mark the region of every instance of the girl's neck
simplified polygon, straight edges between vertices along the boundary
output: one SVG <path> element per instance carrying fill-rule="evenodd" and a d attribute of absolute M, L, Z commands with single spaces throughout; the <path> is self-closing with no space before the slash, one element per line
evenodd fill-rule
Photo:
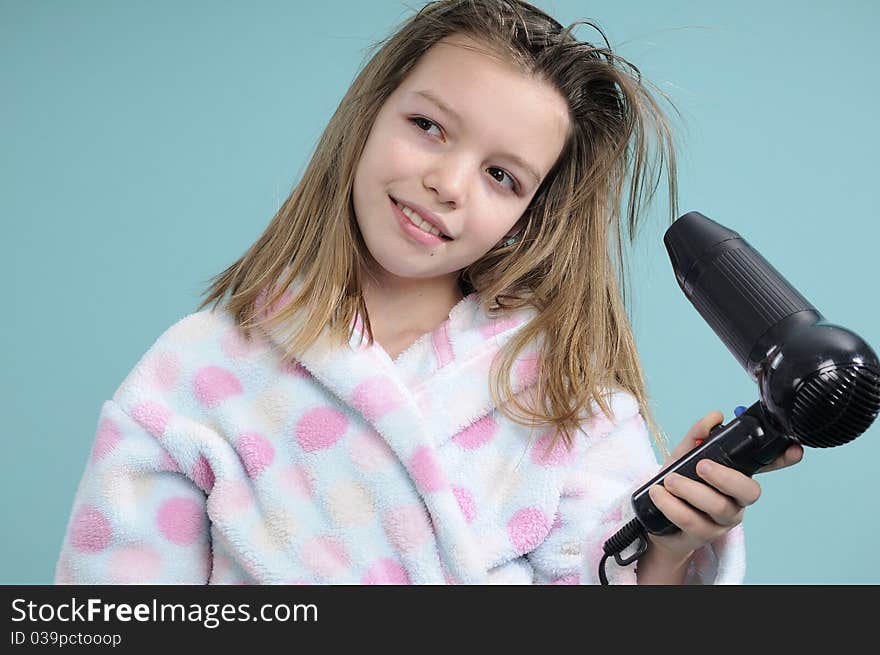
<path fill-rule="evenodd" d="M 410 344 L 423 334 L 432 332 L 447 319 L 452 308 L 463 299 L 455 274 L 441 278 L 423 279 L 404 279 L 387 276 L 380 278 L 364 275 L 363 293 L 373 331 L 373 337 L 384 347 L 397 351 L 404 349 L 406 344 Z"/>

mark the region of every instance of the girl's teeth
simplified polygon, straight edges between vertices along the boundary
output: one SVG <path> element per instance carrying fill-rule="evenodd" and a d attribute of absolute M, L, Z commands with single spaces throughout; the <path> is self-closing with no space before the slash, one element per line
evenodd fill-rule
<path fill-rule="evenodd" d="M 398 203 L 397 205 L 405 216 L 407 216 L 414 225 L 423 231 L 439 236 L 442 234 L 438 229 L 422 219 L 418 214 L 409 208 Z"/>

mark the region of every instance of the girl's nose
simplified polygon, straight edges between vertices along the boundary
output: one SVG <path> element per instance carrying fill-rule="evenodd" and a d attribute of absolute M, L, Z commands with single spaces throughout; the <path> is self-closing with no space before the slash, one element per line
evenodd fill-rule
<path fill-rule="evenodd" d="M 434 192 L 438 202 L 459 207 L 466 198 L 468 177 L 467 164 L 465 157 L 450 155 L 438 158 L 430 168 L 424 178 L 424 186 Z"/>

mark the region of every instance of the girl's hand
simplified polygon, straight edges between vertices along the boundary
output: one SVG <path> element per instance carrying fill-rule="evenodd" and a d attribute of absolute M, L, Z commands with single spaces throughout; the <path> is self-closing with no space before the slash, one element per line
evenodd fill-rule
<path fill-rule="evenodd" d="M 674 564 L 684 562 L 699 548 L 718 539 L 742 522 L 745 508 L 757 501 L 761 493 L 760 485 L 752 478 L 732 468 L 704 459 L 697 463 L 696 470 L 703 483 L 677 474 L 669 474 L 662 485 L 654 485 L 649 491 L 649 496 L 661 512 L 682 531 L 664 536 L 648 534 L 649 544 L 659 552 L 654 556 Z M 699 440 L 706 439 L 711 428 L 723 422 L 723 413 L 715 410 L 696 422 L 664 462 L 664 468 L 694 448 Z M 803 446 L 794 443 L 773 462 L 757 471 L 761 473 L 788 467 L 800 461 L 803 456 Z"/>

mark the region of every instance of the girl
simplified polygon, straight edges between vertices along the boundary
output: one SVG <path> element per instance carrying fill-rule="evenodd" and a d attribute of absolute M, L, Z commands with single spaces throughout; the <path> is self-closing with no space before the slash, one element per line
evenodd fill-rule
<path fill-rule="evenodd" d="M 657 137 L 674 198 L 674 160 L 666 120 L 630 65 L 609 50 L 581 42 L 543 11 L 517 0 L 452 0 L 430 3 L 385 41 L 355 80 L 326 129 L 304 176 L 256 244 L 214 280 L 200 309 L 162 334 L 102 409 L 93 449 L 74 504 L 55 577 L 58 583 L 595 583 L 603 542 L 630 518 L 629 494 L 658 470 L 648 433 L 658 434 L 647 406 L 645 386 L 619 288 L 623 194 L 629 199 L 625 220 L 632 235 L 640 215 L 650 138 Z M 608 564 L 609 579 L 617 583 L 740 583 L 744 572 L 743 509 L 759 497 L 759 484 L 732 469 L 700 466 L 703 483 L 680 478 L 650 492 L 659 508 L 682 530 L 674 536 L 654 537 L 636 569 Z M 696 423 L 670 457 L 685 453 L 724 417 L 714 411 Z M 798 446 L 770 468 L 785 466 L 801 458 Z"/>

